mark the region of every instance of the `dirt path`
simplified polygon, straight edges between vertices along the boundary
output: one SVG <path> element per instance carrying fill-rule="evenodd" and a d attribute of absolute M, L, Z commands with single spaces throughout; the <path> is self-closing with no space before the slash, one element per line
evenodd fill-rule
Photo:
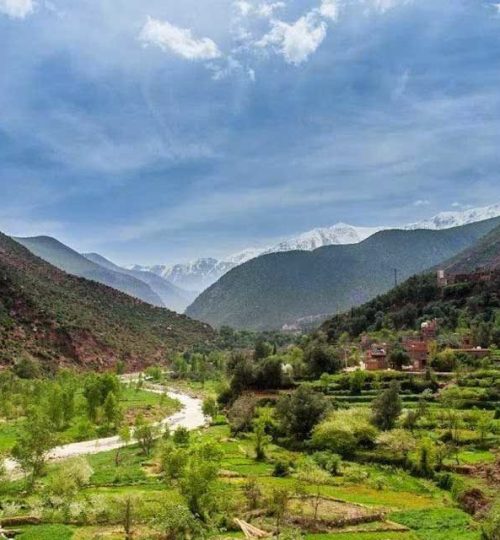
<path fill-rule="evenodd" d="M 142 390 L 160 394 L 166 393 L 170 397 L 177 400 L 181 403 L 182 409 L 171 416 L 167 417 L 157 424 L 163 428 L 167 426 L 172 429 L 179 427 L 184 427 L 190 430 L 194 430 L 204 426 L 206 423 L 206 419 L 202 411 L 202 402 L 199 398 L 192 397 L 184 393 L 173 391 L 164 386 L 157 384 L 150 384 L 144 383 Z M 49 461 L 58 460 L 85 455 L 93 454 L 116 449 L 126 446 L 118 436 L 97 439 L 68 444 L 56 447 L 51 450 L 48 455 Z M 11 475 L 15 473 L 18 468 L 17 462 L 8 458 L 5 462 L 6 471 Z M 124 381 L 133 382 L 137 379 L 137 375 L 130 375 L 124 378 Z"/>

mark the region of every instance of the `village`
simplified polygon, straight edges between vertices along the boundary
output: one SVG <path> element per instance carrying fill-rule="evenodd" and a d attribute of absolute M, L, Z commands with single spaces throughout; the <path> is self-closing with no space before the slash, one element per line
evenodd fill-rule
<path fill-rule="evenodd" d="M 439 323 L 437 319 L 422 322 L 417 336 L 403 336 L 401 340 L 401 346 L 408 356 L 409 361 L 407 365 L 400 366 L 403 371 L 423 373 L 430 365 L 431 357 L 436 348 L 435 344 L 439 329 Z M 361 368 L 368 371 L 376 371 L 394 369 L 390 362 L 391 346 L 385 342 L 376 342 L 367 335 L 362 335 L 361 340 L 361 348 L 363 352 L 364 359 L 361 363 Z M 437 270 L 437 284 L 441 288 L 459 284 L 486 282 L 491 280 L 495 273 L 488 270 L 477 269 L 474 273 L 447 274 L 444 270 Z M 489 349 L 474 345 L 471 334 L 466 334 L 459 337 L 459 346 L 452 347 L 455 354 L 463 354 L 475 359 L 482 359 L 488 356 Z"/>

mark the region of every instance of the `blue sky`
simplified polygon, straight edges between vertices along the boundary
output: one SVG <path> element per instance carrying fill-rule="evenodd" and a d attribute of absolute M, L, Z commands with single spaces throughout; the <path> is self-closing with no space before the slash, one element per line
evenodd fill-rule
<path fill-rule="evenodd" d="M 500 200 L 500 5 L 488 0 L 118 0 L 0 0 L 0 230 L 16 235 L 51 234 L 80 250 L 95 250 L 121 263 L 167 263 L 211 255 L 220 257 L 246 247 L 267 245 L 282 237 L 342 221 L 364 226 L 411 222 L 460 205 L 483 206 Z"/>

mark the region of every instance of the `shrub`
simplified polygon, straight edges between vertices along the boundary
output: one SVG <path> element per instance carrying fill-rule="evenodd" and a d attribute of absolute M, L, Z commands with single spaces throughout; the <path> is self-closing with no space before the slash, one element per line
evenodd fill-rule
<path fill-rule="evenodd" d="M 275 463 L 272 475 L 275 477 L 286 477 L 290 475 L 291 469 L 290 465 L 287 461 L 281 460 L 280 460 Z"/>
<path fill-rule="evenodd" d="M 372 447 L 377 435 L 377 429 L 369 422 L 369 412 L 358 409 L 348 409 L 331 413 L 329 417 L 319 424 L 314 430 L 312 440 L 313 446 L 320 449 L 327 450 L 345 457 L 353 455 L 358 447 Z"/>

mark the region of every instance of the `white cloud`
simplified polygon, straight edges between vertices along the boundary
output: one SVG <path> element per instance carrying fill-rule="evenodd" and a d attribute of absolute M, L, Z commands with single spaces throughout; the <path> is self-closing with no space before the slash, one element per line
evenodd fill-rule
<path fill-rule="evenodd" d="M 327 25 L 318 15 L 317 11 L 314 10 L 299 18 L 296 22 L 291 24 L 278 20 L 271 21 L 272 27 L 271 31 L 255 44 L 259 47 L 265 48 L 269 46 L 275 47 L 284 57 L 288 63 L 297 65 L 307 60 L 310 55 L 316 51 L 325 38 L 327 29 Z"/>
<path fill-rule="evenodd" d="M 34 11 L 34 4 L 33 0 L 0 0 L 0 12 L 5 14 L 9 16 L 9 17 L 23 19 Z"/>
<path fill-rule="evenodd" d="M 261 3 L 256 7 L 255 12 L 258 16 L 262 17 L 269 18 L 273 16 L 275 11 L 281 9 L 285 7 L 285 3 L 281 1 L 276 2 L 268 3 Z"/>
<path fill-rule="evenodd" d="M 285 1 L 266 2 L 262 2 L 257 5 L 246 0 L 237 0 L 233 5 L 237 10 L 240 16 L 243 17 L 254 16 L 266 18 L 271 18 L 274 14 L 274 12 L 285 7 Z"/>
<path fill-rule="evenodd" d="M 431 203 L 429 200 L 425 199 L 420 199 L 413 202 L 414 206 L 427 206 L 431 204 Z"/>
<path fill-rule="evenodd" d="M 145 45 L 155 45 L 159 47 L 163 50 L 169 50 L 184 58 L 192 60 L 207 60 L 221 57 L 221 54 L 216 43 L 208 38 L 195 39 L 190 29 L 185 29 L 177 27 L 166 21 L 160 21 L 149 16 L 148 19 L 140 33 L 139 38 Z"/>
<path fill-rule="evenodd" d="M 411 0 L 367 0 L 374 8 L 382 13 L 384 13 L 400 5 L 408 4 Z"/>
<path fill-rule="evenodd" d="M 253 8 L 252 4 L 251 4 L 245 0 L 239 0 L 233 3 L 234 6 L 238 11 L 241 16 L 245 17 L 249 15 L 252 12 Z"/>
<path fill-rule="evenodd" d="M 320 5 L 319 11 L 322 16 L 330 19 L 336 21 L 339 15 L 339 5 L 338 0 L 322 0 L 321 7 Z"/>

